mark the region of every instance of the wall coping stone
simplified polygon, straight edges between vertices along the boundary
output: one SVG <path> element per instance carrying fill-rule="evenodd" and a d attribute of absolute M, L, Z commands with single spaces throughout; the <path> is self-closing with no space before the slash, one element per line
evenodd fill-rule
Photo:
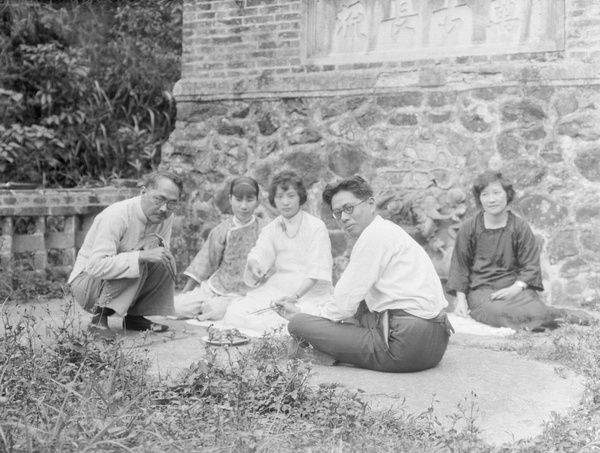
<path fill-rule="evenodd" d="M 444 88 L 455 91 L 463 91 L 479 88 L 519 85 L 533 83 L 537 86 L 547 86 L 596 85 L 600 84 L 600 64 L 569 60 L 549 63 L 488 62 L 477 65 L 463 65 L 444 70 L 437 67 L 394 69 L 386 72 L 380 68 L 349 71 L 342 75 L 338 71 L 288 75 L 280 75 L 272 74 L 265 80 L 264 74 L 254 76 L 246 75 L 237 79 L 207 78 L 183 78 L 175 84 L 173 92 L 178 102 L 210 101 L 232 99 L 238 100 L 253 99 L 279 99 L 287 97 L 327 97 L 363 94 L 382 94 L 403 89 L 411 89 Z"/>
<path fill-rule="evenodd" d="M 97 213 L 112 203 L 129 198 L 138 194 L 140 189 L 132 188 L 108 188 L 84 188 L 62 189 L 0 190 L 0 217 L 21 216 L 54 216 L 79 215 Z"/>

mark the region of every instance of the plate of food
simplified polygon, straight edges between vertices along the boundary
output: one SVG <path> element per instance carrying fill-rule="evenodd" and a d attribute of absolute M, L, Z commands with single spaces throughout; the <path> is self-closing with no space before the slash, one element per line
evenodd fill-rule
<path fill-rule="evenodd" d="M 216 346 L 236 346 L 246 344 L 251 340 L 247 335 L 243 334 L 236 329 L 222 329 L 224 330 L 209 329 L 208 335 L 202 337 L 202 341 L 208 344 Z"/>

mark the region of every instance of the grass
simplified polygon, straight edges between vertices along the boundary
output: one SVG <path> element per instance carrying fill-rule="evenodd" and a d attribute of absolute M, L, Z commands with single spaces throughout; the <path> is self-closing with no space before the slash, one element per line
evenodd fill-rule
<path fill-rule="evenodd" d="M 487 445 L 479 436 L 476 395 L 464 399 L 453 416 L 441 423 L 433 406 L 419 414 L 372 410 L 359 394 L 334 385 L 308 386 L 311 365 L 297 360 L 285 361 L 285 346 L 282 340 L 272 337 L 253 342 L 245 349 L 206 349 L 204 357 L 176 376 L 150 377 L 147 373 L 149 363 L 141 348 L 126 348 L 122 342 L 111 344 L 92 341 L 67 303 L 60 317 L 54 319 L 53 325 L 42 329 L 33 309 L 35 302 L 17 305 L 7 298 L 0 309 L 4 335 L 0 340 L 0 452 L 94 452 L 98 451 L 133 452 L 291 452 L 587 452 L 600 451 L 600 327 L 569 326 L 541 335 L 519 333 L 510 345 L 518 353 L 554 363 L 557 370 L 570 369 L 585 376 L 587 385 L 582 403 L 569 415 L 552 414 L 541 435 L 498 447 Z"/>

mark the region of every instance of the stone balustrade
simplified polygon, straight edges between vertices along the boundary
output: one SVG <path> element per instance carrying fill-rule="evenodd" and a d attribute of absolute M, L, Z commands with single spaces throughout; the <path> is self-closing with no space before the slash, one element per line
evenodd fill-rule
<path fill-rule="evenodd" d="M 48 271 L 54 275 L 67 276 L 71 270 L 78 250 L 82 244 L 96 214 L 112 203 L 137 195 L 139 189 L 106 187 L 102 188 L 70 189 L 11 190 L 0 190 L 0 223 L 1 227 L 0 246 L 0 284 L 11 287 L 18 281 L 22 281 L 36 274 L 43 274 Z"/>

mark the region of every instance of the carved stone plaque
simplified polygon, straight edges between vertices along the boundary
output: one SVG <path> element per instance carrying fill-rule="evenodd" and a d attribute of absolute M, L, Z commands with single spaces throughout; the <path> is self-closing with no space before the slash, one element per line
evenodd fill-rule
<path fill-rule="evenodd" d="M 304 0 L 306 16 L 306 58 L 316 64 L 433 58 L 448 56 L 498 54 L 564 50 L 565 0 Z"/>

